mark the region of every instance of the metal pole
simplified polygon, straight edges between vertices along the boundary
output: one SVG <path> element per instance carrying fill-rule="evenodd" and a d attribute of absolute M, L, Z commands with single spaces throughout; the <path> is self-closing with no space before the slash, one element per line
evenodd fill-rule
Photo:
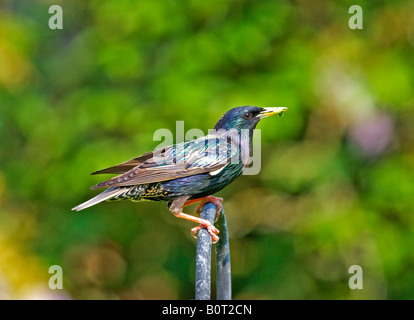
<path fill-rule="evenodd" d="M 230 253 L 227 224 L 223 209 L 216 224 L 216 225 L 220 232 L 219 234 L 220 238 L 215 248 L 216 258 L 216 271 L 217 299 L 222 300 L 231 300 L 231 276 Z M 206 229 L 201 229 L 198 234 L 196 261 L 196 277 L 195 300 L 211 300 L 211 238 Z M 214 223 L 216 212 L 216 206 L 212 203 L 208 202 L 203 207 L 200 217 Z"/>
<path fill-rule="evenodd" d="M 197 239 L 196 268 L 196 274 L 195 297 L 196 300 L 210 300 L 211 296 L 211 250 L 212 242 L 211 237 L 205 227 L 198 232 Z M 216 206 L 212 203 L 208 201 L 203 207 L 200 217 L 214 223 L 215 216 L 216 212 Z"/>
<path fill-rule="evenodd" d="M 216 258 L 216 295 L 218 300 L 231 300 L 231 272 L 230 253 L 230 249 L 228 233 L 227 224 L 224 210 L 223 208 L 220 216 L 215 226 L 220 230 L 220 238 L 215 246 Z"/>

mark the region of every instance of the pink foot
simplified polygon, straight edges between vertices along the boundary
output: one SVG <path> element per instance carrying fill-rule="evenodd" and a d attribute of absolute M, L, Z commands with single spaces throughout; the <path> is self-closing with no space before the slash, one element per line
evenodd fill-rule
<path fill-rule="evenodd" d="M 191 229 L 191 234 L 192 232 L 193 237 L 197 239 L 197 235 L 198 231 L 204 228 L 206 228 L 212 239 L 212 243 L 214 244 L 218 242 L 219 238 L 217 235 L 219 232 L 219 230 L 207 220 L 204 220 L 200 225 Z"/>
<path fill-rule="evenodd" d="M 216 222 L 217 220 L 223 207 L 222 203 L 224 198 L 211 196 L 205 196 L 207 197 L 202 198 L 200 203 L 197 207 L 195 211 L 196 213 L 200 214 L 205 203 L 211 202 L 212 203 L 216 205 L 217 209 L 215 219 Z"/>

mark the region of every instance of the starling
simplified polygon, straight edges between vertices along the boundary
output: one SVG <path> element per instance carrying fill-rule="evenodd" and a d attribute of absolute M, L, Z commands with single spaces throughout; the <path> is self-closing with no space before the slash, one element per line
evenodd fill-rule
<path fill-rule="evenodd" d="M 146 200 L 167 202 L 170 211 L 177 217 L 199 223 L 199 225 L 191 230 L 194 237 L 201 228 L 206 228 L 211 236 L 213 243 L 218 241 L 218 230 L 207 220 L 191 215 L 182 212 L 183 208 L 193 203 L 200 202 L 195 213 L 200 213 L 202 206 L 207 202 L 213 202 L 217 207 L 217 217 L 221 211 L 223 199 L 211 196 L 236 179 L 247 165 L 251 152 L 253 130 L 261 119 L 276 114 L 282 115 L 287 109 L 283 107 L 273 108 L 263 108 L 252 106 L 245 106 L 231 109 L 220 118 L 211 132 L 206 136 L 173 145 L 160 148 L 114 166 L 91 173 L 94 174 L 121 174 L 96 185 L 90 189 L 108 188 L 93 198 L 71 209 L 79 211 L 104 201 L 128 199 L 135 201 Z"/>

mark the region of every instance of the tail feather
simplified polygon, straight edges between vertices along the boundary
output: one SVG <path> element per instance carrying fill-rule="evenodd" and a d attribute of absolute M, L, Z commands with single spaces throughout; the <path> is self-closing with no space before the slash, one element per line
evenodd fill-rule
<path fill-rule="evenodd" d="M 121 195 L 119 194 L 125 193 L 125 189 L 121 188 L 113 187 L 114 188 L 110 188 L 99 194 L 93 198 L 73 208 L 72 209 L 72 210 L 77 211 L 83 210 L 96 204 L 115 197 Z"/>

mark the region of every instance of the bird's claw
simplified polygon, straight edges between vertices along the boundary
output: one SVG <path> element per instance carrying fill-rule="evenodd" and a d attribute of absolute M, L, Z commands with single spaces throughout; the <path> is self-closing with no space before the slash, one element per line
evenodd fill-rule
<path fill-rule="evenodd" d="M 212 243 L 214 244 L 218 242 L 219 238 L 217 235 L 219 232 L 219 230 L 207 220 L 206 221 L 202 223 L 198 226 L 191 229 L 191 232 L 194 238 L 197 239 L 197 234 L 201 229 L 206 228 L 212 239 Z"/>
<path fill-rule="evenodd" d="M 219 197 L 209 196 L 203 197 L 200 203 L 197 207 L 195 211 L 197 214 L 201 214 L 202 209 L 204 205 L 205 204 L 209 202 L 213 203 L 217 208 L 216 212 L 215 221 L 217 221 L 222 210 L 223 204 L 222 206 L 223 198 Z"/>

